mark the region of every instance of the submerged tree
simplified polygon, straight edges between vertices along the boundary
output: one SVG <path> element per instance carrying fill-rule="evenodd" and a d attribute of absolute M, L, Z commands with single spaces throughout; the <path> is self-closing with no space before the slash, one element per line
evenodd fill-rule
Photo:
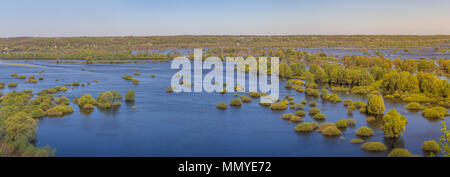
<path fill-rule="evenodd" d="M 391 109 L 393 110 L 389 110 L 385 116 L 384 115 L 383 120 L 384 134 L 386 138 L 389 138 L 394 139 L 400 137 L 403 133 L 405 131 L 406 125 L 408 122 L 408 120 L 404 116 L 399 113 L 398 113 L 396 109 Z"/>
<path fill-rule="evenodd" d="M 385 107 L 384 102 L 382 96 L 378 95 L 370 95 L 367 102 L 367 113 L 377 115 L 383 115 L 385 110 Z"/>

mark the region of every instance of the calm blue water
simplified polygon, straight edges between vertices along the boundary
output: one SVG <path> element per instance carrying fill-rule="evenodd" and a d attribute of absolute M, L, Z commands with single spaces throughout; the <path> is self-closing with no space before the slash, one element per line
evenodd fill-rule
<path fill-rule="evenodd" d="M 260 106 L 255 98 L 251 103 L 245 104 L 240 108 L 230 108 L 226 110 L 219 110 L 214 106 L 220 102 L 228 102 L 234 98 L 233 93 L 220 94 L 216 93 L 166 93 L 165 89 L 170 85 L 170 80 L 176 71 L 170 69 L 170 63 L 126 64 L 56 64 L 45 61 L 30 61 L 25 63 L 40 65 L 42 68 L 0 65 L 0 82 L 19 82 L 19 87 L 15 89 L 1 88 L 0 92 L 5 93 L 14 90 L 24 90 L 31 89 L 37 91 L 74 82 L 92 82 L 89 86 L 72 88 L 61 94 L 71 99 L 88 93 L 96 97 L 100 92 L 117 90 L 124 96 L 127 90 L 132 89 L 136 91 L 136 101 L 131 105 L 124 104 L 117 111 L 101 111 L 97 109 L 89 115 L 80 113 L 76 105 L 72 105 L 75 109 L 75 113 L 61 118 L 44 118 L 40 120 L 37 139 L 38 146 L 49 145 L 57 150 L 56 156 L 384 156 L 389 152 L 379 153 L 369 153 L 361 150 L 360 145 L 348 143 L 351 139 L 357 138 L 353 131 L 362 126 L 368 126 L 374 129 L 375 135 L 368 140 L 384 142 L 383 133 L 379 125 L 367 125 L 365 117 L 356 110 L 352 116 L 348 116 L 343 105 L 324 102 L 319 98 L 306 97 L 301 93 L 284 89 L 284 81 L 280 83 L 280 95 L 291 94 L 297 103 L 304 99 L 317 101 L 322 112 L 327 115 L 327 122 L 334 122 L 341 119 L 353 117 L 357 120 L 356 127 L 344 130 L 342 135 L 346 139 L 334 138 L 327 138 L 316 132 L 309 134 L 300 134 L 293 131 L 296 125 L 280 118 L 282 114 L 295 111 L 289 110 L 278 112 Z M 386 101 L 387 110 L 395 108 L 409 119 L 405 133 L 395 146 L 406 148 L 415 154 L 424 155 L 421 148 L 423 141 L 434 139 L 438 141 L 440 137 L 440 121 L 433 122 L 421 117 L 420 112 L 412 113 L 404 109 L 405 104 Z M 8 74 L 13 73 L 32 75 L 41 70 L 47 71 L 42 74 L 46 79 L 37 84 L 25 83 L 25 80 L 14 79 Z M 130 82 L 122 79 L 122 75 L 135 73 L 134 68 L 138 68 L 142 76 L 133 76 L 140 80 L 140 85 L 134 85 Z M 367 99 L 359 96 L 339 94 L 342 99 L 350 98 L 355 101 Z M 308 114 L 304 122 L 314 121 Z M 2 61 L 7 62 L 24 63 L 23 61 Z M 150 74 L 155 74 L 156 78 L 151 78 Z M 130 109 L 134 104 L 138 109 Z M 87 71 L 80 71 L 83 66 Z M 57 77 L 61 81 L 54 81 Z M 100 80 L 94 84 L 93 80 Z M 309 107 L 304 107 L 307 112 Z"/>

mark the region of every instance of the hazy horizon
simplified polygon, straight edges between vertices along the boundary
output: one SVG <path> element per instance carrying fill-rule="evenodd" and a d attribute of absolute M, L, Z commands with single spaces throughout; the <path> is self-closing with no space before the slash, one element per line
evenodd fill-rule
<path fill-rule="evenodd" d="M 101 37 L 136 36 L 224 35 L 251 35 L 262 36 L 285 35 L 450 35 L 450 2 L 443 0 L 432 0 L 390 1 L 384 0 L 372 1 L 344 0 L 340 1 L 326 0 L 309 1 L 301 0 L 288 0 L 272 1 L 268 0 L 218 1 L 194 0 L 187 1 L 175 0 L 162 1 L 158 0 L 149 1 L 139 0 L 97 0 L 93 1 L 83 0 L 69 0 L 65 1 L 45 0 L 37 2 L 29 0 L 6 0 L 2 3 L 0 37 Z"/>

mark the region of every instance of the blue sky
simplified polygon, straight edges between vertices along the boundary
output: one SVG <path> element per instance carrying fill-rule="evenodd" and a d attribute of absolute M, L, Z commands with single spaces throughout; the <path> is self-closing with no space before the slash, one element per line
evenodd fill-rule
<path fill-rule="evenodd" d="M 341 34 L 450 34 L 450 1 L 446 0 L 302 0 L 38 0 L 0 0 L 0 37 L 29 36 L 41 36 L 45 37 L 62 36 L 126 36 L 171 35 L 237 35 L 241 34 L 264 35 Z"/>

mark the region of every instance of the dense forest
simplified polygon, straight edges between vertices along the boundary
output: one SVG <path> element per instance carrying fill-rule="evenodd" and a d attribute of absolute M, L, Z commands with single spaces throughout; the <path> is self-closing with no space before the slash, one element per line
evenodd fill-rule
<path fill-rule="evenodd" d="M 166 49 L 181 49 L 204 48 L 213 49 L 217 51 L 221 50 L 226 53 L 240 51 L 244 53 L 256 56 L 266 49 L 287 48 L 328 48 L 337 47 L 378 48 L 383 48 L 404 46 L 418 46 L 422 48 L 433 48 L 441 52 L 446 52 L 450 43 L 450 36 L 446 35 L 425 36 L 395 35 L 332 35 L 308 36 L 303 36 L 160 36 L 138 37 L 72 37 L 50 38 L 19 37 L 17 38 L 0 38 L 0 58 L 16 59 L 157 59 L 171 59 L 178 52 L 174 52 L 166 55 L 158 53 L 157 50 Z M 133 53 L 133 51 L 146 51 L 144 52 Z"/>

